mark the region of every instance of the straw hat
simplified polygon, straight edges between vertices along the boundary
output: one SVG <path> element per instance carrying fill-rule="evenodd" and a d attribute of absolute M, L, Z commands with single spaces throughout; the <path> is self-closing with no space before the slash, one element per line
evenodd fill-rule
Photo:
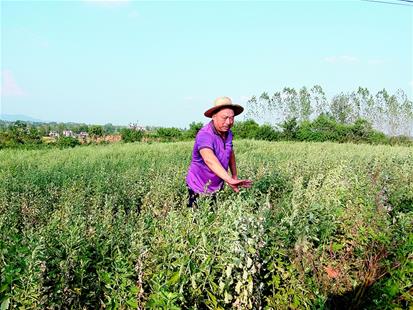
<path fill-rule="evenodd" d="M 238 115 L 242 113 L 244 109 L 243 107 L 237 104 L 233 104 L 231 99 L 228 97 L 218 97 L 214 102 L 214 106 L 206 111 L 205 111 L 204 115 L 207 117 L 211 118 L 213 114 L 224 108 L 231 108 L 234 112 L 234 116 Z"/>

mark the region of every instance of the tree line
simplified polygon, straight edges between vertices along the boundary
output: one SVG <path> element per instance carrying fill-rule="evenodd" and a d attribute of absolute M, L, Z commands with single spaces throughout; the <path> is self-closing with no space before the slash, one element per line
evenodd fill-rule
<path fill-rule="evenodd" d="M 348 93 L 340 93 L 329 100 L 320 85 L 316 85 L 309 89 L 303 87 L 298 90 L 287 87 L 270 95 L 266 91 L 259 96 L 254 96 L 245 104 L 244 120 L 237 119 L 232 130 L 236 138 L 275 141 L 284 140 L 325 142 L 323 141 L 381 144 L 396 144 L 413 145 L 413 104 L 401 89 L 392 95 L 384 89 L 373 95 L 368 89 L 360 87 L 355 91 Z M 71 147 L 82 144 L 101 143 L 108 143 L 94 138 L 109 135 L 120 135 L 123 142 L 153 141 L 168 142 L 192 140 L 203 126 L 203 122 L 193 122 L 185 129 L 170 127 L 148 127 L 144 128 L 135 124 L 128 126 L 115 126 L 111 124 L 99 125 L 92 125 L 72 123 L 34 123 L 18 121 L 14 122 L 0 121 L 0 148 L 15 147 Z M 69 130 L 76 134 L 87 132 L 92 139 L 82 140 L 75 137 L 66 137 L 62 135 L 64 130 Z M 51 141 L 44 138 L 52 132 L 60 133 L 60 137 Z"/>
<path fill-rule="evenodd" d="M 311 121 L 322 115 L 334 120 L 340 124 L 353 124 L 359 119 L 364 119 L 375 129 L 384 133 L 390 136 L 412 136 L 413 132 L 413 103 L 407 96 L 403 90 L 399 90 L 393 94 L 390 93 L 385 89 L 379 91 L 375 94 L 371 93 L 367 88 L 360 87 L 356 90 L 348 93 L 341 93 L 334 96 L 329 100 L 321 86 L 316 85 L 309 89 L 304 87 L 298 90 L 290 87 L 285 87 L 281 91 L 277 91 L 270 95 L 267 91 L 258 96 L 254 96 L 246 103 L 247 110 L 245 114 L 247 119 L 253 119 L 262 123 L 266 123 L 276 126 L 294 119 L 300 124 L 306 122 Z"/>

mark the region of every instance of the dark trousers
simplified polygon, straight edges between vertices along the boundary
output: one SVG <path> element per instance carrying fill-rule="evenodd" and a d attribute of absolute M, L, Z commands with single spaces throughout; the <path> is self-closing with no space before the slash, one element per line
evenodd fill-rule
<path fill-rule="evenodd" d="M 195 192 L 190 188 L 188 186 L 188 191 L 189 195 L 187 207 L 192 208 L 199 206 L 197 204 L 197 200 L 199 197 L 201 195 Z M 216 193 L 214 193 L 208 196 L 211 198 L 211 202 L 210 205 L 213 206 L 216 202 L 217 196 L 216 198 Z"/>

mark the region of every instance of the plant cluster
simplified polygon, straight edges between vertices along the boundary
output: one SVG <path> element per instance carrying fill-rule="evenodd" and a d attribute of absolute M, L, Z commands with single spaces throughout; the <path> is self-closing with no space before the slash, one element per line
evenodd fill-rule
<path fill-rule="evenodd" d="M 338 307 L 373 309 L 408 308 L 413 302 L 411 291 L 413 263 L 413 156 L 409 147 L 322 143 L 270 142 L 245 140 L 235 142 L 240 176 L 255 180 L 254 186 L 237 194 L 227 188 L 218 194 L 216 204 L 211 204 L 207 196 L 202 198 L 197 209 L 187 209 L 187 192 L 184 179 L 190 158 L 192 142 L 137 144 L 116 144 L 83 148 L 25 150 L 11 149 L 0 151 L 0 302 L 2 309 L 28 308 L 35 309 L 62 308 L 80 309 L 95 308 L 122 309 L 334 309 Z"/>

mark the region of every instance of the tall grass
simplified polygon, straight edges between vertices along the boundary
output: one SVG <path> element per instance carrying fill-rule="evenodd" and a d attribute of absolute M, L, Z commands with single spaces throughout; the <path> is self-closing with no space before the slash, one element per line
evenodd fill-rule
<path fill-rule="evenodd" d="M 406 308 L 413 303 L 411 291 L 413 274 L 413 155 L 410 147 L 399 147 L 323 143 L 264 142 L 243 140 L 235 142 L 239 175 L 255 180 L 254 187 L 237 194 L 227 188 L 219 194 L 215 206 L 203 197 L 197 210 L 186 209 L 187 194 L 184 181 L 193 143 L 186 142 L 159 144 L 121 144 L 58 150 L 0 150 L 0 302 L 3 308 L 65 308 L 84 309 L 88 308 L 209 309 L 237 308 L 241 309 L 336 308 L 340 306 L 371 309 Z"/>

